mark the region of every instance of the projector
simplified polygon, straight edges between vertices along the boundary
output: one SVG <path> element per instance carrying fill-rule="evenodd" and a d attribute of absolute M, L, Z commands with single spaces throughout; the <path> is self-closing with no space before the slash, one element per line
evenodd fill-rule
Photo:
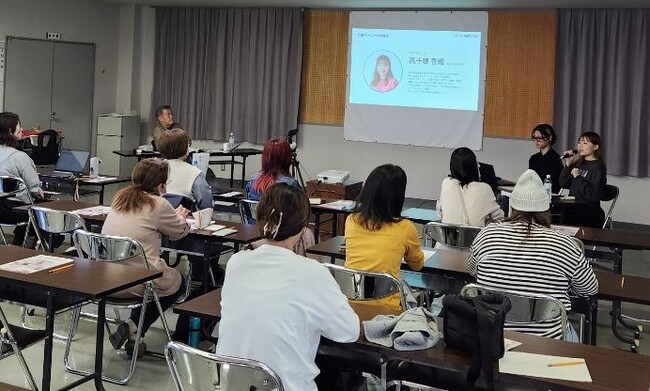
<path fill-rule="evenodd" d="M 349 178 L 349 172 L 336 170 L 325 170 L 318 174 L 317 177 L 318 180 L 325 183 L 342 183 Z"/>

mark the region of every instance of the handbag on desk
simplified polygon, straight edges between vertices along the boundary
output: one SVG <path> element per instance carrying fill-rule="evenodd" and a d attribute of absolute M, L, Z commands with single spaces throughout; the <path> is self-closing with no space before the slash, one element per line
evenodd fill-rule
<path fill-rule="evenodd" d="M 493 369 L 494 361 L 504 356 L 504 338 L 503 333 L 505 317 L 512 305 L 508 297 L 497 294 L 488 294 L 467 298 L 452 294 L 447 296 L 443 299 L 444 339 L 448 346 L 458 349 L 471 355 L 471 361 L 466 381 L 466 389 L 473 389 L 476 381 L 479 377 L 482 369 L 486 384 L 489 389 L 493 389 Z"/>

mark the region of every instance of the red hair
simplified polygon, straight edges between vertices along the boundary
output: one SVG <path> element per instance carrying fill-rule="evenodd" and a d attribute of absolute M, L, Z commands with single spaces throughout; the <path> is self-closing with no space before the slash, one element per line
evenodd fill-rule
<path fill-rule="evenodd" d="M 253 190 L 263 194 L 270 186 L 274 184 L 278 176 L 282 174 L 289 176 L 289 168 L 291 163 L 292 153 L 291 148 L 286 139 L 271 139 L 265 144 L 262 155 L 262 169 L 261 174 L 253 186 Z"/>

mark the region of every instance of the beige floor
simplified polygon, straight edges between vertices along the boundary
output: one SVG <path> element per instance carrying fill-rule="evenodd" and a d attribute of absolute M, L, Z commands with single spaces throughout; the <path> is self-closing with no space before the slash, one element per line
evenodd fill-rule
<path fill-rule="evenodd" d="M 106 390 L 149 390 L 162 391 L 175 389 L 166 362 L 162 359 L 147 356 L 139 359 L 134 377 L 126 387 L 105 383 Z M 76 366 L 90 366 L 94 357 L 94 330 L 95 324 L 88 321 L 82 321 L 74 342 L 72 359 Z M 54 339 L 52 389 L 59 388 L 80 378 L 67 372 L 63 364 L 63 355 L 65 344 L 62 340 Z M 599 316 L 598 345 L 614 349 L 627 350 L 627 346 L 614 338 L 609 328 L 609 318 L 608 314 L 610 303 L 601 301 Z M 646 251 L 625 251 L 624 256 L 624 273 L 650 277 L 650 270 L 646 263 L 650 254 Z M 20 367 L 14 355 L 0 361 L 0 382 L 16 385 L 28 388 Z M 103 354 L 106 374 L 121 374 L 125 370 L 127 363 L 123 356 L 115 352 L 106 339 Z M 42 372 L 43 341 L 23 350 L 36 381 L 40 384 Z M 146 339 L 148 350 L 162 352 L 164 337 L 158 322 L 147 334 Z M 625 312 L 634 316 L 650 319 L 650 309 L 644 306 L 634 305 L 624 305 Z M 19 310 L 15 305 L 1 304 L 11 323 L 18 322 Z M 57 330 L 66 331 L 68 315 L 57 315 Z M 640 354 L 650 355 L 650 343 L 646 344 L 643 338 L 648 333 L 643 333 L 641 342 Z M 170 325 L 175 325 L 175 316 L 169 310 L 166 314 Z M 43 324 L 42 315 L 29 318 L 36 325 Z M 86 383 L 77 389 L 88 390 L 94 389 L 92 383 Z M 223 215 L 218 218 L 236 218 L 236 216 Z M 111 193 L 106 199 L 112 199 Z"/>

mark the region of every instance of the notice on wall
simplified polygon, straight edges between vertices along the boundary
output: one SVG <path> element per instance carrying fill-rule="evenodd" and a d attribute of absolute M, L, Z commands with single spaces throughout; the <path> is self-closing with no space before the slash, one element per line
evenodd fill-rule
<path fill-rule="evenodd" d="M 5 42 L 0 42 L 0 82 L 4 82 L 5 64 Z"/>

